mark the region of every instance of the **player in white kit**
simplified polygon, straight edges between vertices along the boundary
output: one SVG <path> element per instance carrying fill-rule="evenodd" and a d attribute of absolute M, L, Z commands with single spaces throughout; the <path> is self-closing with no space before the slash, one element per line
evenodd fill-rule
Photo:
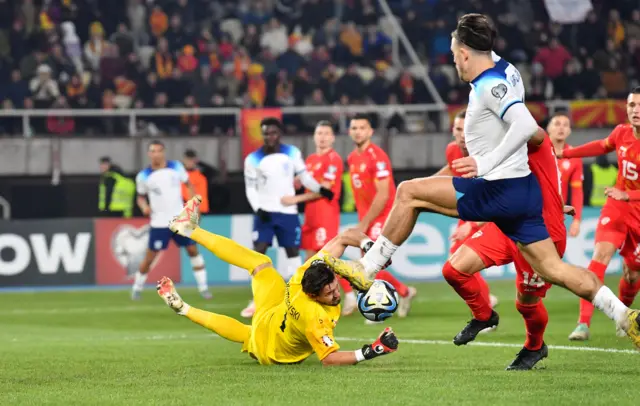
<path fill-rule="evenodd" d="M 627 333 L 636 346 L 640 348 L 640 311 L 628 309 L 609 288 L 603 285 L 593 273 L 562 261 L 546 229 L 542 216 L 542 198 L 539 184 L 529 169 L 526 142 L 538 132 L 538 125 L 524 104 L 524 89 L 518 72 L 512 65 L 493 54 L 492 50 L 497 34 L 493 24 L 488 17 L 480 14 L 468 14 L 461 17 L 452 36 L 451 48 L 458 73 L 461 79 L 470 83 L 471 87 L 464 129 L 469 156 L 454 161 L 453 168 L 464 175 L 460 177 L 445 176 L 415 179 L 401 183 L 397 190 L 395 202 L 380 237 L 360 261 L 344 261 L 328 256 L 323 257 L 340 276 L 347 278 L 356 288 L 367 289 L 371 284 L 377 272 L 381 270 L 397 249 L 409 236 L 421 211 L 431 211 L 469 221 L 494 222 L 506 236 L 513 240 L 538 275 L 548 282 L 564 287 L 580 297 L 590 301 Z"/>
<path fill-rule="evenodd" d="M 137 203 L 144 215 L 150 217 L 149 243 L 145 257 L 140 265 L 139 271 L 136 275 L 132 289 L 132 300 L 139 299 L 152 264 L 159 252 L 167 249 L 171 239 L 180 247 L 184 247 L 190 257 L 198 289 L 203 298 L 208 299 L 212 297 L 208 289 L 204 258 L 199 254 L 196 244 L 191 240 L 173 233 L 168 226 L 173 217 L 180 213 L 184 204 L 181 189 L 183 183 L 188 186 L 191 196 L 195 195 L 189 181 L 188 174 L 180 161 L 166 159 L 164 143 L 156 140 L 151 142 L 148 147 L 148 155 L 151 165 L 139 172 L 136 178 L 137 198 Z"/>
<path fill-rule="evenodd" d="M 286 267 L 279 266 L 279 270 L 286 282 L 302 264 L 299 249 L 301 238 L 301 230 L 298 213 L 297 205 L 285 206 L 281 203 L 282 197 L 295 195 L 294 180 L 296 176 L 306 188 L 330 200 L 334 198 L 332 190 L 322 187 L 306 170 L 306 165 L 300 151 L 296 146 L 280 143 L 283 126 L 278 118 L 266 118 L 261 121 L 261 129 L 264 140 L 264 146 L 248 155 L 245 160 L 244 169 L 246 196 L 255 214 L 253 225 L 253 250 L 264 254 L 276 236 L 279 246 L 285 249 L 288 259 Z M 244 317 L 252 317 L 255 311 L 254 301 L 240 313 Z"/>

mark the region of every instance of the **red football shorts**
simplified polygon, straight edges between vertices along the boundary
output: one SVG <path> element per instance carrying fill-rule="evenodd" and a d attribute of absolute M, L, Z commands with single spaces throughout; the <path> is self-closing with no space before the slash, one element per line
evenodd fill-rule
<path fill-rule="evenodd" d="M 319 251 L 332 239 L 338 235 L 339 225 L 336 221 L 331 224 L 326 224 L 322 226 L 315 226 L 303 225 L 301 229 L 301 249 L 315 252 Z"/>
<path fill-rule="evenodd" d="M 457 241 L 452 245 L 450 249 L 449 254 L 452 255 L 469 239 L 482 227 L 478 227 L 474 221 L 470 232 L 469 233 L 466 238 Z M 462 224 L 466 223 L 466 222 L 462 220 L 459 220 L 457 227 L 458 229 Z"/>
<path fill-rule="evenodd" d="M 625 202 L 619 202 L 608 199 L 601 211 L 596 230 L 595 237 L 596 244 L 600 242 L 608 242 L 613 244 L 619 250 L 621 255 L 629 269 L 635 271 L 640 271 L 640 226 L 633 216 L 629 216 L 629 204 Z"/>
<path fill-rule="evenodd" d="M 552 285 L 546 282 L 536 274 L 529 264 L 522 255 L 514 242 L 503 234 L 495 224 L 489 223 L 465 241 L 464 245 L 472 249 L 482 260 L 485 267 L 506 265 L 513 262 L 516 270 L 516 288 L 519 293 L 541 297 L 545 297 L 548 290 Z M 563 257 L 566 247 L 566 239 L 555 243 L 558 254 Z"/>

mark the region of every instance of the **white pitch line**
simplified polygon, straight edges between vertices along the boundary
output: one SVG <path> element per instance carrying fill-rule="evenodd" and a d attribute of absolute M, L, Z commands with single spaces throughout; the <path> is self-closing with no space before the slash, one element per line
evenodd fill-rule
<path fill-rule="evenodd" d="M 70 340 L 80 342 L 87 341 L 91 342 L 100 341 L 171 341 L 201 339 L 222 338 L 214 333 L 194 334 L 181 333 L 177 334 L 156 334 L 144 336 L 96 337 L 87 337 L 83 340 Z M 597 347 L 587 347 L 556 345 L 548 345 L 549 349 L 565 351 L 594 352 L 640 355 L 640 351 L 629 349 L 603 348 Z M 412 339 L 399 339 L 400 343 L 423 345 L 453 345 L 452 341 L 436 340 Z M 476 347 L 521 348 L 521 344 L 497 342 L 471 342 L 468 346 Z M 335 337 L 337 341 L 364 342 L 371 342 L 375 339 L 369 338 L 341 337 Z M 14 342 L 25 341 L 19 338 L 9 338 L 1 341 Z M 62 337 L 60 341 L 69 342 L 68 337 Z M 42 343 L 42 337 L 37 340 Z M 55 341 L 57 340 L 45 340 L 43 341 Z"/>
<path fill-rule="evenodd" d="M 548 348 L 554 350 L 578 351 L 589 352 L 615 353 L 640 355 L 640 351 L 628 349 L 620 349 L 610 348 L 569 346 L 561 345 L 549 345 Z M 452 341 L 436 340 L 408 339 L 399 339 L 400 344 L 401 343 L 427 345 L 453 345 Z M 522 344 L 494 342 L 473 342 L 468 344 L 468 346 L 498 347 L 517 348 L 522 348 Z M 336 340 L 349 341 L 374 341 L 374 339 L 368 339 L 348 337 L 336 337 Z"/>
<path fill-rule="evenodd" d="M 21 308 L 4 311 L 0 313 L 0 317 L 4 315 L 42 314 L 67 314 L 92 313 L 131 312 L 161 310 L 166 311 L 166 306 L 160 302 L 156 305 L 138 305 L 122 306 L 88 307 L 75 307 L 59 308 L 37 309 Z M 206 304 L 200 308 L 209 309 L 218 309 L 239 308 L 241 305 L 233 304 Z"/>

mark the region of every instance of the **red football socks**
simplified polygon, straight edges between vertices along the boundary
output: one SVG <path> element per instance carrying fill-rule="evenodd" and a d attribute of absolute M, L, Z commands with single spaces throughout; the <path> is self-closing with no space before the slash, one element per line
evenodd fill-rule
<path fill-rule="evenodd" d="M 529 350 L 534 351 L 538 350 L 542 347 L 544 334 L 548 321 L 548 314 L 542 300 L 535 304 L 523 304 L 516 301 L 516 307 L 519 312 L 524 318 L 526 330 L 526 339 L 524 347 Z"/>
<path fill-rule="evenodd" d="M 337 275 L 339 283 L 342 288 L 343 292 L 346 294 L 353 292 L 353 289 L 350 283 L 345 279 Z"/>
<path fill-rule="evenodd" d="M 457 292 L 459 296 L 463 298 L 471 310 L 474 318 L 481 321 L 486 321 L 492 316 L 492 310 L 489 298 L 489 291 L 483 278 L 476 275 L 470 275 L 458 271 L 447 261 L 444 266 L 442 271 L 444 277 L 453 288 Z"/>
<path fill-rule="evenodd" d="M 403 283 L 393 276 L 390 272 L 385 270 L 381 270 L 376 274 L 376 279 L 385 281 L 390 283 L 396 290 L 401 297 L 406 297 L 409 293 L 408 287 Z"/>
<path fill-rule="evenodd" d="M 580 298 L 580 314 L 578 323 L 584 323 L 590 326 L 591 319 L 594 311 L 594 307 L 591 302 Z M 600 281 L 603 281 L 607 266 L 605 264 L 592 260 L 589 265 L 588 269 L 597 276 Z"/>
<path fill-rule="evenodd" d="M 637 294 L 640 289 L 640 279 L 633 283 L 629 283 L 623 278 L 621 278 L 619 284 L 619 299 L 628 307 L 632 305 Z"/>

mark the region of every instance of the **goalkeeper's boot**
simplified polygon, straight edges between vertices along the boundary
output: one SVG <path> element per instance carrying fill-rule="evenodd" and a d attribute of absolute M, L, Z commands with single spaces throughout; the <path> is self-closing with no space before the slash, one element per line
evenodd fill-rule
<path fill-rule="evenodd" d="M 520 370 L 529 370 L 533 369 L 536 364 L 540 361 L 548 356 L 548 348 L 544 342 L 539 350 L 530 350 L 524 347 L 517 355 L 515 359 L 506 369 L 507 371 Z"/>
<path fill-rule="evenodd" d="M 619 326 L 623 329 L 630 338 L 635 346 L 640 350 L 640 311 L 638 310 L 627 309 L 625 318 Z"/>
<path fill-rule="evenodd" d="M 323 252 L 322 255 L 322 260 L 338 275 L 345 279 L 356 289 L 363 292 L 367 291 L 373 285 L 373 278 L 371 278 L 366 273 L 363 264 L 358 261 L 342 260 Z"/>
<path fill-rule="evenodd" d="M 590 339 L 590 333 L 589 326 L 585 323 L 579 323 L 574 330 L 568 337 L 569 341 L 586 341 Z"/>
<path fill-rule="evenodd" d="M 179 313 L 184 310 L 185 306 L 186 305 L 177 292 L 173 283 L 171 279 L 167 277 L 163 277 L 157 284 L 157 291 L 159 296 L 164 300 L 167 305 L 177 313 Z"/>
<path fill-rule="evenodd" d="M 196 195 L 188 201 L 185 204 L 182 211 L 169 222 L 169 227 L 171 231 L 185 237 L 190 238 L 191 234 L 197 227 L 200 219 L 199 212 L 199 206 L 202 200 L 201 195 Z"/>
<path fill-rule="evenodd" d="M 475 319 L 470 320 L 463 330 L 454 337 L 453 342 L 456 346 L 464 345 L 476 339 L 476 337 L 482 330 L 498 326 L 499 322 L 499 315 L 493 310 L 491 316 L 487 321 L 483 321 Z"/>

